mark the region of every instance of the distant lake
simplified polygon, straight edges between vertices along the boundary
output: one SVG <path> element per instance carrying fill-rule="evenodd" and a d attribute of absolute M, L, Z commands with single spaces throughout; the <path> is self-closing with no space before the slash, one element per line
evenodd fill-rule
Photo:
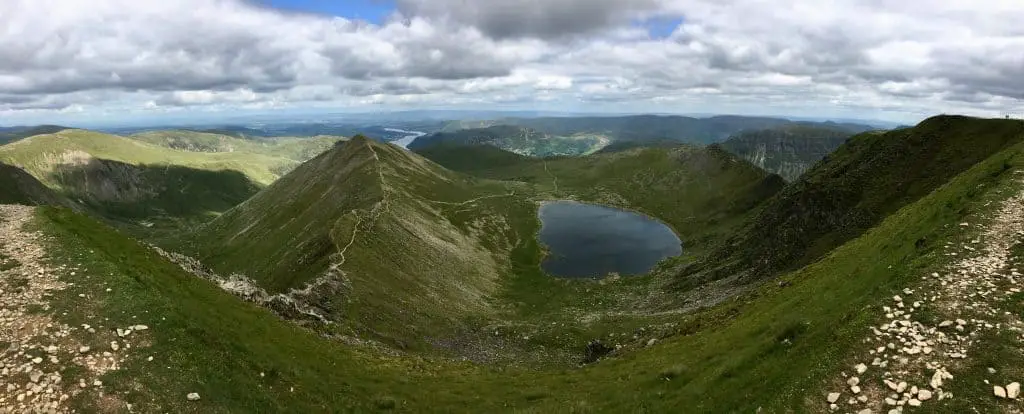
<path fill-rule="evenodd" d="M 415 139 L 427 134 L 425 132 L 415 131 L 409 131 L 400 129 L 392 128 L 385 128 L 385 131 L 409 134 L 397 140 L 392 141 L 390 143 L 407 149 L 408 145 L 412 143 Z"/>
<path fill-rule="evenodd" d="M 671 229 L 663 223 L 640 214 L 613 208 L 569 201 L 545 202 L 539 209 L 539 217 L 542 223 L 539 238 L 549 251 L 541 267 L 551 275 L 569 278 L 580 278 L 604 276 L 613 272 L 623 275 L 637 275 L 649 272 L 660 260 L 682 254 L 681 242 Z"/>

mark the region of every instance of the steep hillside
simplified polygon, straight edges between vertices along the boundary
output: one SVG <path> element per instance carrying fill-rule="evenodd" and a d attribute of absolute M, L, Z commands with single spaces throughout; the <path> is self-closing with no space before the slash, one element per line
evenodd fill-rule
<path fill-rule="evenodd" d="M 241 274 L 271 294 L 284 293 L 327 318 L 379 339 L 412 344 L 444 331 L 469 314 L 486 312 L 488 296 L 496 291 L 502 253 L 511 249 L 504 212 L 514 205 L 527 208 L 527 203 L 504 200 L 512 197 L 502 184 L 483 183 L 458 176 L 402 149 L 358 136 L 307 162 L 244 203 L 184 238 L 184 249 L 222 275 Z"/>
<path fill-rule="evenodd" d="M 0 163 L 0 204 L 46 205 L 61 206 L 70 206 L 69 202 L 55 193 L 26 172 L 16 167 Z"/>
<path fill-rule="evenodd" d="M 778 176 L 771 175 L 715 146 L 702 147 L 677 145 L 672 147 L 638 148 L 610 153 L 604 153 L 581 157 L 561 157 L 542 159 L 517 158 L 513 155 L 479 147 L 449 148 L 430 148 L 422 150 L 421 154 L 449 168 L 490 179 L 529 183 L 546 198 L 572 198 L 636 210 L 664 220 L 671 225 L 684 242 L 684 248 L 691 253 L 704 250 L 711 241 L 719 241 L 764 201 L 781 189 L 784 183 Z"/>
<path fill-rule="evenodd" d="M 452 132 L 442 132 L 424 136 L 416 139 L 407 147 L 412 150 L 423 149 L 438 145 L 490 145 L 519 155 L 534 156 L 585 155 L 595 152 L 608 145 L 612 140 L 602 135 L 581 133 L 565 136 L 550 135 L 528 128 L 505 125 L 498 125 L 477 129 L 465 129 Z"/>
<path fill-rule="evenodd" d="M 131 135 L 130 138 L 160 146 L 190 152 L 221 153 L 240 153 L 259 154 L 272 157 L 280 157 L 299 162 L 303 162 L 311 159 L 330 148 L 337 142 L 346 139 L 342 137 L 326 136 L 317 136 L 306 138 L 283 137 L 271 138 L 237 138 L 232 136 L 210 133 L 181 130 L 169 130 L 167 131 L 152 131 Z"/>
<path fill-rule="evenodd" d="M 867 133 L 855 136 L 767 203 L 762 211 L 724 245 L 705 260 L 682 270 L 680 284 L 692 287 L 703 280 L 734 276 L 740 279 L 758 279 L 811 263 L 838 246 L 862 234 L 890 214 L 928 194 L 961 172 L 1024 139 L 1024 123 L 1015 120 L 979 119 L 955 116 L 938 116 L 926 120 L 913 128 L 880 133 Z"/>
<path fill-rule="evenodd" d="M 721 144 L 723 148 L 772 173 L 778 174 L 789 182 L 794 181 L 808 169 L 845 142 L 854 133 L 845 130 L 830 128 L 797 125 L 761 130 L 746 131 L 733 136 Z"/>

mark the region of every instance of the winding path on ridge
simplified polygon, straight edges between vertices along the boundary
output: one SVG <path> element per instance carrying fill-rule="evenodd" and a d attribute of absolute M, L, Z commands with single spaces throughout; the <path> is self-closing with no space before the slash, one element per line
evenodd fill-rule
<path fill-rule="evenodd" d="M 549 170 L 548 165 L 546 159 L 542 159 L 544 169 L 547 174 L 552 178 L 553 182 L 554 192 L 557 193 L 559 192 L 558 185 L 558 178 Z"/>
<path fill-rule="evenodd" d="M 1024 192 L 1015 189 L 1012 194 L 1000 203 L 985 223 L 960 223 L 958 227 L 970 241 L 961 243 L 946 243 L 944 254 L 954 260 L 941 271 L 921 276 L 921 281 L 914 289 L 908 288 L 889 299 L 880 309 L 881 323 L 871 327 L 863 343 L 869 348 L 858 353 L 860 361 L 853 366 L 849 375 L 845 371 L 833 380 L 827 394 L 813 399 L 824 405 L 825 411 L 902 414 L 904 408 L 934 405 L 939 401 L 958 397 L 964 390 L 951 389 L 950 380 L 969 364 L 968 359 L 1001 333 L 1012 332 L 1013 347 L 1020 348 L 1024 343 L 1024 325 L 1019 316 L 1008 308 L 1011 297 L 1020 294 L 1024 276 L 1012 263 L 1012 250 L 1024 235 Z M 969 385 L 973 394 L 1007 402 L 1020 398 L 1020 378 L 1008 378 L 1001 367 L 989 367 L 987 379 Z M 930 313 L 938 318 L 921 316 Z"/>

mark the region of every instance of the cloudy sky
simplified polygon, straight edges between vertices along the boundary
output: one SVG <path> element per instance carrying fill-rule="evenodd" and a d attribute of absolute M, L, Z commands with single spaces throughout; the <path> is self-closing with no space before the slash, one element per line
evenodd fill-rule
<path fill-rule="evenodd" d="M 1024 4 L 1017 0 L 787 0 L 311 0 L 1 0 L 0 5 L 0 125 L 47 122 L 93 122 L 178 116 L 212 118 L 225 114 L 359 112 L 419 109 L 530 109 L 575 112 L 721 113 L 870 118 L 909 122 L 938 112 L 996 116 L 1024 111 Z"/>

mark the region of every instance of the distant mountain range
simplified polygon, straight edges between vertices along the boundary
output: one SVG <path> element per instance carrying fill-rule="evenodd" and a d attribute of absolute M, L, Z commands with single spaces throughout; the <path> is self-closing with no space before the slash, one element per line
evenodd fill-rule
<path fill-rule="evenodd" d="M 622 149 L 640 146 L 655 146 L 676 143 L 707 144 L 717 143 L 742 134 L 734 144 L 726 147 L 749 159 L 754 157 L 757 135 L 748 135 L 757 131 L 776 131 L 766 133 L 763 138 L 787 136 L 812 140 L 816 137 L 830 139 L 839 136 L 847 137 L 853 134 L 876 129 L 868 125 L 827 122 L 796 122 L 782 119 L 727 116 L 704 118 L 646 115 L 625 117 L 547 118 L 512 118 L 482 121 L 451 121 L 439 132 L 418 138 L 409 147 L 413 149 L 422 149 L 432 145 L 490 145 L 523 155 L 541 156 L 560 155 L 584 155 L 602 150 L 606 147 Z M 792 179 L 807 168 L 806 164 L 814 162 L 839 145 L 829 140 L 817 150 L 811 151 L 808 146 L 819 145 L 811 142 L 787 149 L 782 142 L 766 143 L 762 167 L 774 172 L 780 172 Z M 775 151 L 788 152 L 789 159 L 776 158 Z"/>

